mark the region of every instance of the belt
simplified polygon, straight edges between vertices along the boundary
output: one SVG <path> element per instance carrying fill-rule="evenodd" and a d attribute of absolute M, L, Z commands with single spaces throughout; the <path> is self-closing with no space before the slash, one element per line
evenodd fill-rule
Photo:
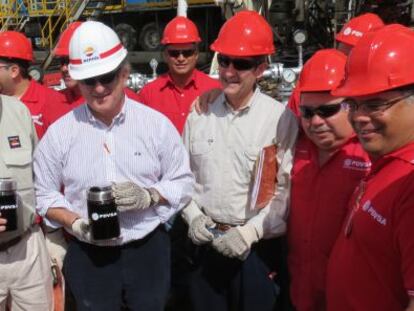
<path fill-rule="evenodd" d="M 6 242 L 2 243 L 0 243 L 0 252 L 5 251 L 11 247 L 17 244 L 22 240 L 25 233 L 21 234 L 23 235 L 14 238 Z"/>
<path fill-rule="evenodd" d="M 216 223 L 215 225 L 215 229 L 219 230 L 220 231 L 225 232 L 229 230 L 234 227 L 236 226 L 234 225 L 232 225 L 220 223 Z"/>

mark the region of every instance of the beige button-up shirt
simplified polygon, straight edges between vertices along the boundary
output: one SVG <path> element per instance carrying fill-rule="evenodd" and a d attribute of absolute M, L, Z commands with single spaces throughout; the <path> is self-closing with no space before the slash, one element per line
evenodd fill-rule
<path fill-rule="evenodd" d="M 235 112 L 226 102 L 223 93 L 209 107 L 209 112 L 200 115 L 194 111 L 188 117 L 183 135 L 184 143 L 190 155 L 190 166 L 196 178 L 195 192 L 191 202 L 183 211 L 183 217 L 189 224 L 199 214 L 204 213 L 217 222 L 234 225 L 241 225 L 249 223 L 254 225 L 260 237 L 273 237 L 283 234 L 286 229 L 286 222 L 288 201 L 290 190 L 290 172 L 292 167 L 293 149 L 297 134 L 298 127 L 296 119 L 292 112 L 280 103 L 256 89 L 254 94 L 247 105 L 241 110 Z M 278 170 L 277 174 L 278 184 L 273 198 L 264 209 L 250 209 L 250 199 L 253 181 L 255 163 L 262 148 L 276 143 L 278 149 L 277 156 Z"/>
<path fill-rule="evenodd" d="M 18 230 L 14 231 L 0 233 L 0 244 L 20 235 L 25 231 L 33 224 L 35 216 L 35 202 L 33 182 L 32 155 L 37 139 L 36 134 L 30 113 L 26 107 L 18 100 L 12 97 L 1 95 L 0 112 L 0 178 L 12 178 L 17 182 L 18 204 Z"/>

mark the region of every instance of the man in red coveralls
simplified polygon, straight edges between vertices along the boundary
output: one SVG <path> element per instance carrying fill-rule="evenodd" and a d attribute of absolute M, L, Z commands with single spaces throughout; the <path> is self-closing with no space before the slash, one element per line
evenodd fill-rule
<path fill-rule="evenodd" d="M 39 139 L 43 136 L 49 126 L 61 116 L 70 110 L 70 108 L 63 95 L 38 83 L 30 78 L 28 71 L 29 66 L 33 59 L 33 53 L 31 43 L 23 34 L 15 31 L 0 32 L 0 93 L 18 98 L 27 106 L 32 116 Z"/>
<path fill-rule="evenodd" d="M 163 55 L 169 69 L 168 73 L 161 76 L 153 82 L 146 85 L 139 94 L 139 101 L 164 114 L 170 119 L 180 133 L 182 133 L 187 116 L 190 110 L 191 104 L 196 97 L 211 89 L 221 88 L 219 81 L 211 78 L 195 68 L 198 58 L 198 44 L 201 40 L 196 25 L 189 19 L 185 17 L 179 16 L 169 22 L 165 28 L 161 42 L 165 47 Z"/>
<path fill-rule="evenodd" d="M 78 81 L 74 80 L 70 75 L 68 70 L 69 60 L 69 43 L 72 36 L 75 31 L 83 22 L 76 21 L 68 25 L 67 29 L 62 33 L 56 46 L 54 50 L 54 56 L 59 59 L 60 63 L 60 71 L 66 88 L 60 92 L 64 95 L 71 109 L 75 108 L 81 104 L 82 104 L 86 101 L 82 96 L 78 85 Z M 135 92 L 128 88 L 125 88 L 125 93 L 129 98 L 139 101 L 138 96 Z"/>
<path fill-rule="evenodd" d="M 356 44 L 360 40 L 364 33 L 378 29 L 384 26 L 384 23 L 378 15 L 372 13 L 368 13 L 353 18 L 346 23 L 342 28 L 335 38 L 337 42 L 337 49 L 347 55 L 349 54 L 351 50 Z M 288 102 L 288 106 L 296 115 L 300 116 L 299 106 L 300 98 L 300 81 L 296 86 Z"/>
<path fill-rule="evenodd" d="M 368 310 L 383 311 L 414 311 L 414 142 L 414 68 L 412 59 L 414 52 L 414 31 L 401 25 L 394 24 L 364 35 L 352 51 L 347 61 L 346 70 L 346 79 L 332 94 L 336 96 L 347 97 L 350 121 L 364 149 L 370 156 L 373 162 L 370 174 L 362 180 L 349 202 L 349 211 L 332 251 L 327 272 L 327 309 L 333 311 L 364 311 Z"/>
<path fill-rule="evenodd" d="M 297 311 L 326 311 L 325 294 L 326 283 L 325 278 L 329 255 L 346 214 L 347 202 L 361 179 L 368 173 L 371 163 L 358 141 L 348 120 L 348 107 L 342 102 L 344 98 L 330 95 L 330 91 L 340 83 L 344 75 L 346 56 L 334 48 L 317 51 L 305 64 L 300 78 L 301 90 L 301 100 L 300 104 L 302 132 L 297 142 L 292 173 L 291 203 L 288 224 L 288 265 L 291 278 L 290 290 L 292 303 Z"/>

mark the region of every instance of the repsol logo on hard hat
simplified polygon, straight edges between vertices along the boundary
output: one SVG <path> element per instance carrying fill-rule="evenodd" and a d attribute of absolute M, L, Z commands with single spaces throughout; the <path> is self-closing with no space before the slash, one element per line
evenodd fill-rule
<path fill-rule="evenodd" d="M 352 35 L 356 37 L 362 37 L 363 35 L 363 33 L 359 31 L 355 30 L 351 29 L 353 28 L 348 27 L 343 31 L 343 35 L 348 36 L 348 35 Z"/>
<path fill-rule="evenodd" d="M 98 54 L 93 47 L 89 46 L 85 48 L 83 52 L 82 62 L 85 63 L 91 62 L 92 61 L 99 60 L 100 58 Z"/>
<path fill-rule="evenodd" d="M 117 213 L 115 212 L 111 212 L 113 213 L 103 213 L 105 214 L 92 213 L 91 217 L 93 221 L 98 221 L 99 219 L 103 219 L 117 217 Z"/>

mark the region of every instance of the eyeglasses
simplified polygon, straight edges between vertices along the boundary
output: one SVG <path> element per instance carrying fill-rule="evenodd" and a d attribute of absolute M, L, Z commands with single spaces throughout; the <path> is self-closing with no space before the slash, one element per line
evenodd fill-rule
<path fill-rule="evenodd" d="M 230 58 L 230 57 L 219 54 L 217 57 L 218 64 L 223 68 L 227 68 L 232 64 L 233 64 L 234 69 L 240 71 L 245 71 L 250 70 L 256 67 L 257 67 L 258 64 L 256 60 L 251 58 Z"/>
<path fill-rule="evenodd" d="M 9 68 L 12 66 L 10 65 L 0 65 L 0 68 Z"/>
<path fill-rule="evenodd" d="M 95 86 L 97 82 L 98 82 L 103 85 L 107 85 L 112 83 L 117 77 L 119 73 L 120 70 L 118 69 L 116 70 L 100 76 L 86 79 L 82 80 L 79 82 L 88 86 Z"/>
<path fill-rule="evenodd" d="M 337 104 L 323 105 L 315 108 L 313 107 L 303 105 L 299 106 L 300 111 L 301 113 L 301 117 L 305 118 L 306 119 L 310 119 L 317 115 L 322 118 L 328 118 L 336 114 L 343 108 L 346 109 L 347 105 L 343 103 L 339 103 Z"/>
<path fill-rule="evenodd" d="M 196 49 L 190 49 L 178 50 L 172 49 L 168 49 L 166 50 L 168 55 L 173 58 L 177 58 L 181 55 L 186 58 L 187 58 L 194 55 L 196 51 Z"/>
<path fill-rule="evenodd" d="M 411 93 L 386 101 L 382 99 L 372 99 L 370 100 L 357 102 L 356 100 L 352 99 L 346 99 L 345 101 L 347 104 L 351 113 L 355 113 L 359 110 L 364 113 L 373 116 L 380 115 L 384 113 L 388 109 L 395 104 L 413 95 L 414 94 Z"/>

